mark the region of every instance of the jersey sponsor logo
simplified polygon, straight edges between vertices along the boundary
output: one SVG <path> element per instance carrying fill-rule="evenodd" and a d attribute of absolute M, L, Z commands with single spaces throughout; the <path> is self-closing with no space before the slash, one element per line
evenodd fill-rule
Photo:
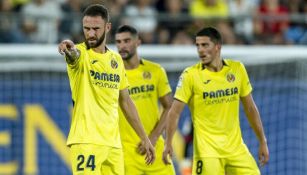
<path fill-rule="evenodd" d="M 110 61 L 112 62 L 110 63 L 112 68 L 115 69 L 119 68 L 118 67 L 118 64 L 116 60 L 114 58 Z"/>
<path fill-rule="evenodd" d="M 231 96 L 237 94 L 238 94 L 238 88 L 236 87 L 232 87 L 234 88 L 221 89 L 214 91 L 207 92 L 203 92 L 203 99 L 205 99 L 210 98 L 210 99 L 223 97 L 227 96 Z"/>
<path fill-rule="evenodd" d="M 103 82 L 99 81 L 93 81 L 92 83 L 97 86 L 99 87 L 106 88 L 115 89 L 119 89 L 118 84 L 116 83 Z"/>
<path fill-rule="evenodd" d="M 111 74 L 103 72 L 97 72 L 93 70 L 90 70 L 90 76 L 94 78 L 94 80 L 99 80 L 113 82 L 120 82 L 120 76 L 117 74 Z"/>
<path fill-rule="evenodd" d="M 213 99 L 205 100 L 205 105 L 213 105 L 217 104 L 228 103 L 238 101 L 238 97 L 234 96 L 230 96 L 230 97 L 219 98 Z"/>
<path fill-rule="evenodd" d="M 153 84 L 146 84 L 148 85 L 135 86 L 128 89 L 130 95 L 137 94 L 141 93 L 150 92 L 154 91 L 155 87 Z"/>
<path fill-rule="evenodd" d="M 226 77 L 227 81 L 230 82 L 234 82 L 235 81 L 235 77 L 234 74 L 230 73 L 228 73 Z"/>
<path fill-rule="evenodd" d="M 144 72 L 143 73 L 143 79 L 151 79 L 151 73 L 146 71 Z"/>

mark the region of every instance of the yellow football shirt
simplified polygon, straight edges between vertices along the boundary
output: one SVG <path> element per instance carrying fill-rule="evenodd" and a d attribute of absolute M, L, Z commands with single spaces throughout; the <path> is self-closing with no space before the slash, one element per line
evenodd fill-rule
<path fill-rule="evenodd" d="M 231 60 L 223 60 L 224 65 L 221 71 L 217 72 L 212 72 L 207 69 L 204 69 L 201 63 L 199 63 L 184 70 L 178 82 L 175 98 L 183 102 L 188 104 L 190 110 L 192 115 L 192 119 L 194 127 L 194 157 L 224 157 L 237 155 L 248 150 L 242 139 L 239 121 L 239 110 L 240 98 L 248 95 L 253 90 L 246 71 L 244 65 L 239 62 Z"/>
<path fill-rule="evenodd" d="M 146 133 L 150 134 L 158 122 L 160 117 L 158 99 L 163 96 L 171 92 L 171 89 L 167 77 L 165 70 L 159 65 L 150 61 L 142 59 L 140 64 L 139 64 L 138 68 L 130 70 L 126 70 L 128 80 L 130 86 L 128 90 L 131 98 L 135 104 L 142 123 Z M 121 137 L 123 144 L 128 144 L 128 145 L 136 147 L 140 140 L 140 139 L 132 128 L 127 121 L 122 111 L 120 109 L 120 120 L 119 124 Z M 157 145 L 162 142 L 163 146 L 163 141 L 162 136 L 157 140 Z"/>
<path fill-rule="evenodd" d="M 68 145 L 79 143 L 89 143 L 116 147 L 120 148 L 121 146 L 118 124 L 118 110 L 119 106 L 118 101 L 119 95 L 119 91 L 129 86 L 125 74 L 125 69 L 120 55 L 109 49 L 103 54 L 94 52 L 92 49 L 87 49 L 85 43 L 77 44 L 77 48 L 82 52 L 78 61 L 73 65 L 67 65 L 67 69 L 70 82 L 73 104 L 73 108 L 71 126 L 67 142 Z"/>
<path fill-rule="evenodd" d="M 204 0 L 195 0 L 191 2 L 189 9 L 190 14 L 194 17 L 227 17 L 229 13 L 228 6 L 227 2 L 226 2 L 223 0 L 217 0 L 215 4 L 216 5 L 207 5 Z"/>

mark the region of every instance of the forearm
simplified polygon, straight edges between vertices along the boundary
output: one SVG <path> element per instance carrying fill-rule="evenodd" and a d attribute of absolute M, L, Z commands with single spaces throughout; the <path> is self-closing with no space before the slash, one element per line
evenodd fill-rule
<path fill-rule="evenodd" d="M 126 101 L 128 102 L 122 104 L 121 107 L 122 110 L 128 122 L 132 127 L 140 138 L 143 140 L 147 137 L 146 133 L 145 132 L 142 124 L 139 118 L 139 116 L 137 112 L 136 108 L 134 104 L 131 100 Z"/>
<path fill-rule="evenodd" d="M 260 116 L 258 109 L 255 107 L 251 107 L 249 110 L 248 108 L 246 112 L 248 120 L 257 137 L 259 141 L 259 142 L 263 143 L 262 142 L 266 143 L 266 139 L 263 127 Z"/>
<path fill-rule="evenodd" d="M 70 51 L 65 51 L 65 59 L 68 64 L 73 64 L 79 59 L 80 55 L 80 51 L 78 49 L 74 48 L 72 49 L 68 50 Z"/>
<path fill-rule="evenodd" d="M 178 122 L 179 116 L 180 118 L 180 113 L 178 113 L 175 111 L 171 109 L 168 114 L 166 126 L 166 144 L 167 144 L 171 145 L 173 137 L 177 128 Z"/>
<path fill-rule="evenodd" d="M 169 107 L 168 109 L 164 109 L 160 117 L 160 120 L 159 121 L 153 130 L 150 135 L 152 138 L 156 140 L 162 133 L 165 128 L 167 120 L 167 115 L 169 111 Z"/>

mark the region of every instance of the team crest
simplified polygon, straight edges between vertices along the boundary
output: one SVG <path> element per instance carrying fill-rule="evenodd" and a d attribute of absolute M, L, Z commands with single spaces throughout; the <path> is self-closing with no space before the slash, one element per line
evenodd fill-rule
<path fill-rule="evenodd" d="M 146 79 L 151 79 L 151 73 L 149 72 L 143 72 L 143 78 Z"/>
<path fill-rule="evenodd" d="M 113 58 L 111 61 L 111 66 L 113 69 L 117 69 L 118 65 L 118 64 Z"/>
<path fill-rule="evenodd" d="M 234 82 L 235 81 L 235 77 L 232 73 L 228 73 L 227 76 L 227 81 L 230 82 Z"/>

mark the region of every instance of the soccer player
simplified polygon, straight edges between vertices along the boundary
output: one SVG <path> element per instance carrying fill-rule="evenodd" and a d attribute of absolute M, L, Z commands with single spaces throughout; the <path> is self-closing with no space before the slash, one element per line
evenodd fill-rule
<path fill-rule="evenodd" d="M 132 99 L 135 104 L 141 120 L 146 132 L 149 136 L 151 143 L 155 146 L 156 154 L 156 161 L 151 165 L 146 165 L 142 159 L 143 159 L 140 153 L 142 153 L 142 147 L 137 147 L 140 140 L 135 132 L 128 123 L 121 111 L 120 114 L 120 131 L 124 154 L 125 168 L 125 174 L 130 175 L 174 175 L 175 173 L 173 165 L 166 165 L 162 160 L 162 155 L 164 147 L 164 140 L 161 135 L 165 128 L 166 116 L 172 101 L 171 90 L 165 70 L 158 64 L 139 57 L 137 49 L 140 44 L 140 40 L 136 29 L 127 25 L 123 25 L 118 28 L 115 35 L 116 45 L 125 65 L 128 80 L 130 85 L 129 89 L 129 93 Z M 163 109 L 161 115 L 159 115 L 159 101 Z"/>
<path fill-rule="evenodd" d="M 83 30 L 86 42 L 75 45 L 71 40 L 65 40 L 60 43 L 58 47 L 60 53 L 64 55 L 67 63 L 67 69 L 71 88 L 73 104 L 73 111 L 70 131 L 66 145 L 70 146 L 72 165 L 72 170 L 74 175 L 99 175 L 103 174 L 112 175 L 124 175 L 124 167 L 123 154 L 119 131 L 119 126 L 118 105 L 124 111 L 126 119 L 141 139 L 141 144 L 144 149 L 146 162 L 148 164 L 154 163 L 155 155 L 154 148 L 151 144 L 140 121 L 135 106 L 130 97 L 127 89 L 128 85 L 123 62 L 120 55 L 106 47 L 106 34 L 110 31 L 111 26 L 107 9 L 103 6 L 98 4 L 93 4 L 86 8 L 83 15 Z"/>
<path fill-rule="evenodd" d="M 237 175 L 256 175 L 260 174 L 259 168 L 242 139 L 239 121 L 239 105 L 241 100 L 244 107 L 245 114 L 259 141 L 259 161 L 261 166 L 265 165 L 269 159 L 269 153 L 265 135 L 259 113 L 252 96 L 252 88 L 246 71 L 244 66 L 241 62 L 228 59 L 221 59 L 222 38 L 219 32 L 215 28 L 209 27 L 199 31 L 196 36 L 196 45 L 200 62 L 184 70 L 178 82 L 173 103 L 169 112 L 166 133 L 166 143 L 163 158 L 164 162 L 168 164 L 168 155 L 172 155 L 173 151 L 171 142 L 178 123 L 178 119 L 185 105 L 187 103 L 192 114 L 194 133 L 193 165 L 192 170 L 193 175 L 222 175 L 226 174 Z"/>

